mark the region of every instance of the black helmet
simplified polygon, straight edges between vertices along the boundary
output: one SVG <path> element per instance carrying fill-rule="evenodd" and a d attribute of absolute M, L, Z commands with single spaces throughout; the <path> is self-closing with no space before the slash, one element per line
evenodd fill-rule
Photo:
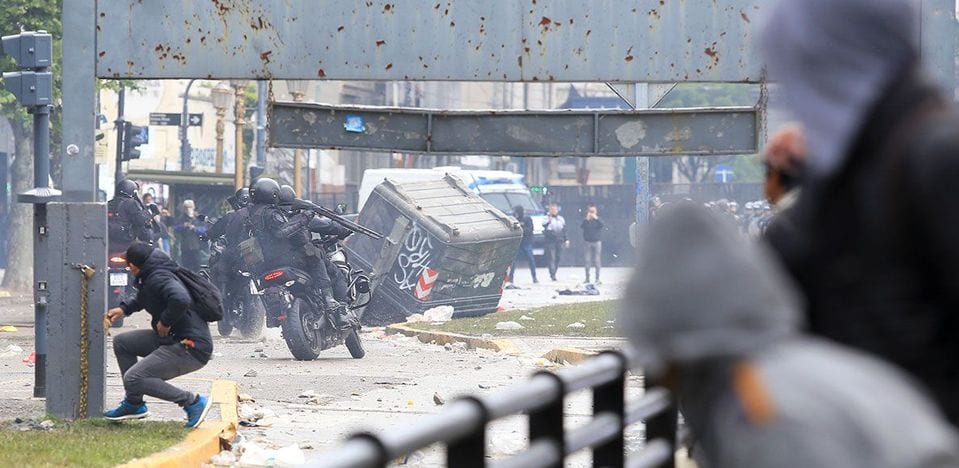
<path fill-rule="evenodd" d="M 291 205 L 297 197 L 295 190 L 292 186 L 288 185 L 282 185 L 279 190 L 278 201 L 279 205 Z"/>
<path fill-rule="evenodd" d="M 121 195 L 126 197 L 131 198 L 135 196 L 138 189 L 138 185 L 134 181 L 127 179 L 122 179 L 117 183 L 116 188 L 115 195 Z"/>
<path fill-rule="evenodd" d="M 234 196 L 236 204 L 237 209 L 242 208 L 246 206 L 250 203 L 250 190 L 244 187 L 236 191 Z"/>
<path fill-rule="evenodd" d="M 274 204 L 277 202 L 280 190 L 280 186 L 275 180 L 268 178 L 259 178 L 252 186 L 250 190 L 250 197 L 253 204 Z"/>

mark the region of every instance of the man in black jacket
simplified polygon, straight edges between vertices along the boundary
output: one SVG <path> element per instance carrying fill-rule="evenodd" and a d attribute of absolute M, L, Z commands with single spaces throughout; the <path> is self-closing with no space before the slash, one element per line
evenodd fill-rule
<path fill-rule="evenodd" d="M 119 307 L 107 311 L 107 317 L 112 321 L 145 308 L 152 318 L 150 330 L 137 330 L 117 335 L 112 342 L 122 376 L 126 395 L 118 408 L 105 413 L 105 418 L 112 421 L 145 418 L 149 413 L 142 397 L 146 395 L 179 404 L 187 414 L 187 427 L 197 427 L 205 417 L 210 405 L 209 398 L 177 388 L 166 381 L 198 370 L 206 365 L 212 354 L 213 346 L 208 324 L 191 306 L 193 302 L 189 292 L 176 274 L 179 266 L 163 252 L 144 243 L 134 243 L 127 251 L 127 259 L 130 269 L 136 276 L 138 291 L 136 298 L 125 300 Z"/>
<path fill-rule="evenodd" d="M 599 218 L 597 206 L 591 204 L 587 210 L 586 217 L 581 224 L 581 228 L 583 233 L 585 256 L 585 279 L 586 283 L 590 283 L 590 271 L 591 267 L 595 268 L 595 279 L 597 284 L 601 284 L 600 276 L 602 264 L 602 234 L 606 227 L 602 220 Z"/>
<path fill-rule="evenodd" d="M 919 60 L 918 23 L 913 2 L 906 0 L 806 0 L 799 2 L 781 2 L 772 15 L 762 42 L 766 47 L 770 77 L 781 83 L 790 110 L 804 126 L 808 142 L 807 179 L 796 205 L 784 213 L 793 229 L 777 230 L 771 226 L 767 236 L 806 295 L 809 326 L 813 332 L 881 356 L 909 372 L 928 387 L 953 424 L 959 423 L 959 291 L 959 197 L 956 180 L 959 173 L 959 117 L 946 98 L 923 74 Z"/>
<path fill-rule="evenodd" d="M 525 213 L 525 209 L 518 205 L 514 207 L 514 217 L 520 222 L 523 232 L 520 246 L 512 265 L 510 283 L 515 284 L 515 275 L 520 260 L 525 260 L 528 262 L 533 283 L 538 283 L 536 269 L 536 261 L 533 252 L 533 242 L 534 228 L 532 218 Z"/>

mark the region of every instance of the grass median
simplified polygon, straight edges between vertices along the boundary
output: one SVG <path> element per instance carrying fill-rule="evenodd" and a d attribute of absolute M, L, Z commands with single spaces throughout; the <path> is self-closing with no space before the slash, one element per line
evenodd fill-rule
<path fill-rule="evenodd" d="M 492 313 L 481 317 L 455 319 L 448 322 L 435 324 L 423 322 L 405 324 L 410 327 L 419 330 L 428 330 L 479 336 L 485 334 L 496 336 L 560 336 L 583 337 L 615 337 L 619 336 L 613 322 L 615 313 L 616 300 L 550 306 L 527 310 Z M 512 321 L 524 326 L 520 329 L 500 330 L 495 328 L 498 323 Z M 579 323 L 584 327 L 570 327 L 569 325 Z"/>
<path fill-rule="evenodd" d="M 137 458 L 141 458 L 163 450 L 182 441 L 190 431 L 180 422 L 133 421 L 117 423 L 97 419 L 68 422 L 58 421 L 52 429 L 20 431 L 11 421 L 0 422 L 0 466 L 21 467 L 56 467 L 67 466 L 90 467 L 111 467 Z"/>

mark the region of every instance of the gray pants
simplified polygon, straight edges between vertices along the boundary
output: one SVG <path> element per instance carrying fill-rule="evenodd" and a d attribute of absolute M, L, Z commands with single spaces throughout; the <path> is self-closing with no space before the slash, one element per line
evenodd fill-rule
<path fill-rule="evenodd" d="M 173 386 L 165 381 L 199 370 L 204 365 L 179 343 L 161 345 L 159 336 L 152 330 L 136 330 L 117 335 L 113 341 L 114 351 L 121 371 L 127 402 L 136 405 L 142 403 L 145 395 L 172 402 L 184 407 L 193 403 L 198 395 Z"/>
<path fill-rule="evenodd" d="M 596 272 L 595 277 L 596 281 L 600 281 L 601 262 L 602 252 L 602 244 L 601 240 L 596 242 L 585 242 L 585 262 L 586 282 L 590 282 L 590 268 L 595 267 Z"/>

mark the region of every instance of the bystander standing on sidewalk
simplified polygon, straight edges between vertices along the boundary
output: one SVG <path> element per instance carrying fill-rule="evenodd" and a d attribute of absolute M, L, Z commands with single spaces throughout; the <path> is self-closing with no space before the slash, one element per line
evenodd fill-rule
<path fill-rule="evenodd" d="M 109 310 L 106 316 L 112 321 L 146 308 L 152 317 L 150 330 L 136 330 L 117 335 L 113 340 L 113 347 L 120 368 L 126 395 L 118 408 L 105 413 L 105 418 L 114 421 L 143 418 L 149 414 L 143 397 L 147 395 L 180 405 L 187 414 L 187 427 L 197 427 L 205 417 L 211 404 L 207 397 L 186 391 L 169 384 L 168 380 L 199 370 L 206 365 L 212 354 L 213 346 L 208 324 L 192 306 L 193 302 L 189 291 L 177 275 L 178 265 L 162 251 L 143 243 L 135 243 L 127 251 L 126 256 L 130 269 L 136 276 L 138 292 L 136 297 L 122 302 L 120 307 Z"/>
<path fill-rule="evenodd" d="M 597 206 L 591 204 L 587 210 L 586 216 L 581 225 L 585 247 L 585 279 L 586 283 L 590 283 L 590 269 L 595 267 L 595 283 L 601 284 L 600 278 L 602 259 L 602 234 L 606 227 L 602 220 L 599 218 Z"/>
<path fill-rule="evenodd" d="M 569 242 L 566 230 L 566 223 L 564 217 L 559 214 L 559 206 L 555 203 L 550 203 L 548 209 L 548 215 L 547 220 L 544 224 L 544 234 L 545 248 L 548 264 L 548 270 L 552 281 L 557 281 L 556 275 L 558 270 L 561 258 L 562 250 L 569 246 Z"/>

